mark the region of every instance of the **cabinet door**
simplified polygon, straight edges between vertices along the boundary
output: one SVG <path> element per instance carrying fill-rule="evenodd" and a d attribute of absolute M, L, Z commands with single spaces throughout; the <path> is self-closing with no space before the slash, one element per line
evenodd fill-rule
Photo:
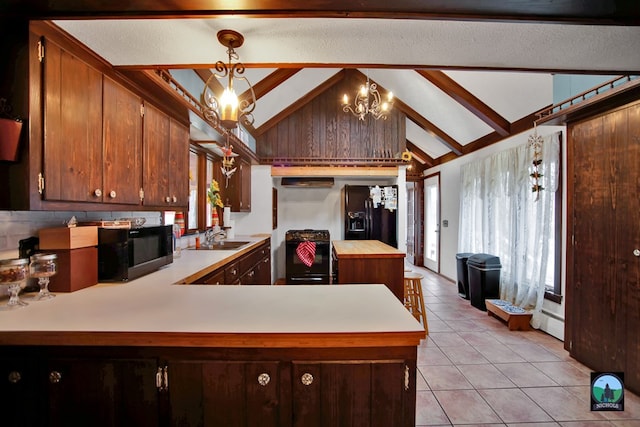
<path fill-rule="evenodd" d="M 103 94 L 103 147 L 104 161 L 103 172 L 104 176 L 103 199 L 104 203 L 116 203 L 137 205 L 141 203 L 140 196 L 140 190 L 142 186 L 142 116 L 141 111 L 142 99 L 105 76 Z"/>
<path fill-rule="evenodd" d="M 158 391 L 156 387 L 156 377 L 157 363 L 153 360 L 102 360 L 80 359 L 51 359 L 47 364 L 46 372 L 48 388 L 47 416 L 49 426 L 99 426 L 118 427 L 127 425 L 157 427 L 159 422 Z"/>
<path fill-rule="evenodd" d="M 416 395 L 405 388 L 405 364 L 401 361 L 377 362 L 294 362 L 292 370 L 293 427 L 327 427 L 331 426 L 364 427 L 413 426 L 415 415 L 412 417 L 405 408 L 405 400 Z M 415 390 L 415 379 L 412 386 Z"/>
<path fill-rule="evenodd" d="M 251 164 L 245 160 L 238 157 L 236 159 L 237 171 L 228 179 L 227 192 L 225 195 L 226 202 L 230 205 L 232 212 L 251 212 Z"/>
<path fill-rule="evenodd" d="M 101 201 L 103 181 L 102 168 L 103 163 L 102 148 L 102 74 L 60 47 L 47 40 L 44 64 L 44 129 L 43 166 L 45 182 L 45 200 L 89 202 Z"/>
<path fill-rule="evenodd" d="M 207 275 L 197 282 L 197 283 L 213 285 L 220 285 L 225 283 L 225 273 L 224 269 L 220 269 L 213 272 Z"/>
<path fill-rule="evenodd" d="M 240 212 L 251 212 L 251 164 L 243 160 L 240 161 L 239 169 L 241 180 L 240 202 L 239 207 Z"/>
<path fill-rule="evenodd" d="M 147 103 L 144 109 L 143 132 L 143 174 L 144 204 L 149 206 L 168 207 L 173 206 L 169 185 L 170 161 L 170 120 L 168 116 L 152 105 Z"/>
<path fill-rule="evenodd" d="M 32 426 L 39 425 L 38 420 L 38 412 L 33 409 L 38 406 L 38 401 L 41 397 L 37 389 L 38 384 L 37 379 L 37 368 L 34 362 L 28 359 L 22 358 L 10 359 L 1 358 L 0 363 L 0 405 L 3 409 L 0 415 L 1 425 L 13 427 Z"/>
<path fill-rule="evenodd" d="M 222 362 L 178 361 L 169 363 L 169 396 L 171 416 L 171 425 L 178 426 L 273 427 L 290 425 L 289 413 L 281 413 L 280 406 L 281 394 L 279 362 Z"/>
<path fill-rule="evenodd" d="M 171 204 L 179 206 L 187 206 L 189 193 L 189 178 L 188 174 L 189 168 L 189 129 L 172 119 L 170 123 L 170 142 L 169 165 L 166 171 L 169 175 L 168 177 L 169 187 L 169 194 L 171 198 Z"/>

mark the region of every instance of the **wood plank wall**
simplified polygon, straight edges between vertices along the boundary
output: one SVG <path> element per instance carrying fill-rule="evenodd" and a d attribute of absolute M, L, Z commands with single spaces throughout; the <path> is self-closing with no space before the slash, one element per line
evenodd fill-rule
<path fill-rule="evenodd" d="M 291 114 L 280 121 L 257 138 L 257 153 L 262 162 L 269 163 L 279 160 L 305 164 L 346 163 L 374 163 L 378 164 L 397 160 L 406 148 L 406 131 L 405 114 L 393 108 L 386 120 L 368 117 L 363 121 L 349 113 L 342 111 L 341 99 L 346 92 L 352 101 L 355 93 L 367 79 L 363 74 L 355 70 L 343 70 L 344 78 L 317 94 Z M 388 91 L 380 90 L 384 97 Z"/>

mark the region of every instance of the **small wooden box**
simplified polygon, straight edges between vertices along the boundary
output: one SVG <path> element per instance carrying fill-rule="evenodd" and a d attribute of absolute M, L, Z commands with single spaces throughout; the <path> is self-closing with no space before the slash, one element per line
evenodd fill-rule
<path fill-rule="evenodd" d="M 513 312 L 508 309 L 514 307 L 504 301 L 495 299 L 491 300 L 489 299 L 485 301 L 488 315 L 504 320 L 507 323 L 509 330 L 517 330 L 526 331 L 530 330 L 530 322 L 532 318 L 532 313 L 528 311 L 520 312 Z"/>
<path fill-rule="evenodd" d="M 39 230 L 39 246 L 40 250 L 60 249 L 72 249 L 95 246 L 98 244 L 98 237 L 97 226 L 80 226 L 76 227 L 64 227 L 48 228 Z"/>
<path fill-rule="evenodd" d="M 50 278 L 49 290 L 53 292 L 71 292 L 98 284 L 98 251 L 97 247 L 88 247 L 86 248 L 47 250 L 47 253 L 53 253 L 57 254 L 57 274 Z"/>

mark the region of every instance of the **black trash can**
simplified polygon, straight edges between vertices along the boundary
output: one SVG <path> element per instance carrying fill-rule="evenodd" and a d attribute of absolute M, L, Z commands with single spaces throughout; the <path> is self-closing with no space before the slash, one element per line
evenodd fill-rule
<path fill-rule="evenodd" d="M 480 253 L 470 256 L 467 261 L 469 285 L 469 290 L 471 305 L 486 312 L 485 299 L 499 299 L 499 287 L 501 266 L 499 257 L 493 255 Z"/>
<path fill-rule="evenodd" d="M 469 257 L 473 255 L 473 253 L 456 253 L 457 269 L 457 280 L 459 296 L 465 299 L 469 300 L 469 287 L 468 274 L 467 261 Z"/>

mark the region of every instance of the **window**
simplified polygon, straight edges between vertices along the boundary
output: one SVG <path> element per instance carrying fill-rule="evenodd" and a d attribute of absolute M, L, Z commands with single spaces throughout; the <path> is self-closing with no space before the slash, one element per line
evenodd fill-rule
<path fill-rule="evenodd" d="M 501 297 L 524 308 L 540 308 L 547 288 L 559 289 L 561 199 L 560 170 L 560 132 L 544 138 L 539 184 L 543 187 L 543 191 L 532 191 L 531 173 L 532 153 L 527 144 L 499 152 L 486 158 L 473 161 L 461 167 L 459 252 L 488 253 L 500 257 L 502 267 L 501 276 Z"/>
<path fill-rule="evenodd" d="M 192 146 L 189 159 L 189 202 L 187 219 L 188 223 L 188 231 L 192 233 L 204 230 L 212 226 L 211 213 L 211 208 L 207 198 L 207 191 L 214 176 L 215 159 L 212 154 L 203 150 L 196 146 Z"/>

